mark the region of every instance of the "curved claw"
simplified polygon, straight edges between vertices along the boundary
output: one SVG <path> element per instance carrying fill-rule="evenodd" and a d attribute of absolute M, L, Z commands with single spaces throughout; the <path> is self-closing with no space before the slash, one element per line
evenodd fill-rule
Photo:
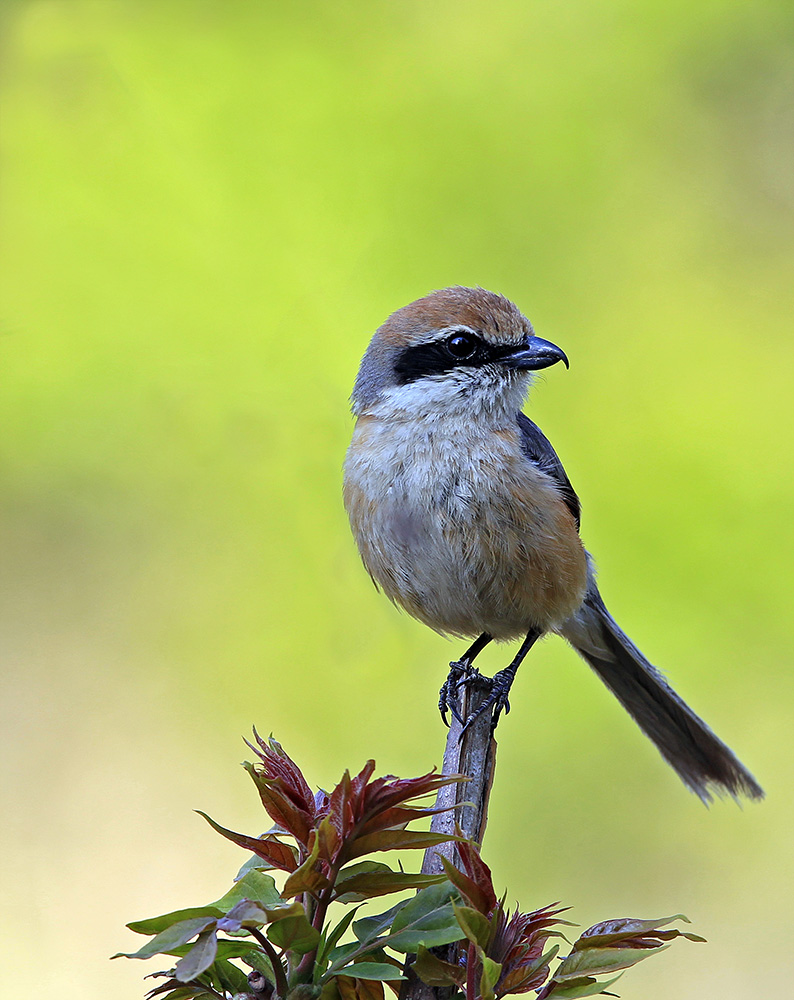
<path fill-rule="evenodd" d="M 446 713 L 450 711 L 455 719 L 462 724 L 462 720 L 456 707 L 452 701 L 448 701 L 443 687 L 439 701 L 439 710 L 444 724 L 448 729 L 451 725 Z"/>
<path fill-rule="evenodd" d="M 493 713 L 491 725 L 491 733 L 495 731 L 502 711 L 507 715 L 510 711 L 509 693 L 515 674 L 515 670 L 512 666 L 498 672 L 491 680 L 491 689 L 489 694 L 476 710 L 471 713 L 462 725 L 461 738 L 475 720 L 479 718 L 484 712 L 493 709 Z"/>
<path fill-rule="evenodd" d="M 458 661 L 454 661 L 449 664 L 450 669 L 447 677 L 440 690 L 438 707 L 444 724 L 449 728 L 450 724 L 447 718 L 447 711 L 449 711 L 457 722 L 462 725 L 464 721 L 457 706 L 457 694 L 459 689 L 480 673 L 467 660 L 463 659 Z"/>

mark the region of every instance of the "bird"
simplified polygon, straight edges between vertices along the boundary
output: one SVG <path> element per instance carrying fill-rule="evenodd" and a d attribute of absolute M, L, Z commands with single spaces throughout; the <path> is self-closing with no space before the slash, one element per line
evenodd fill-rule
<path fill-rule="evenodd" d="M 708 805 L 715 794 L 762 799 L 763 790 L 734 754 L 689 707 L 614 621 L 599 592 L 593 560 L 580 539 L 581 503 L 550 441 L 522 410 L 535 372 L 569 360 L 562 349 L 537 335 L 530 322 L 511 300 L 485 288 L 455 286 L 434 291 L 395 311 L 374 333 L 360 364 L 351 397 L 355 426 L 344 464 L 344 504 L 365 569 L 391 601 L 437 633 L 474 641 L 450 667 L 438 700 L 445 723 L 448 709 L 466 729 L 482 711 L 491 711 L 492 727 L 510 710 L 509 691 L 519 666 L 537 640 L 550 633 L 563 637 L 605 683 L 689 789 Z M 490 691 L 478 710 L 463 720 L 456 705 L 456 691 L 478 673 L 473 660 L 491 642 L 522 641 L 511 662 L 490 679 Z"/>

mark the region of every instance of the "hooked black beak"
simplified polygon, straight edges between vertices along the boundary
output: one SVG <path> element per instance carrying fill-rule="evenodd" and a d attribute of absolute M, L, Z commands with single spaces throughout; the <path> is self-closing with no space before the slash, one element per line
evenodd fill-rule
<path fill-rule="evenodd" d="M 569 363 L 566 354 L 558 347 L 552 343 L 534 335 L 529 338 L 527 342 L 503 358 L 503 362 L 509 367 L 521 371 L 530 371 L 543 369 L 551 366 L 560 361 L 569 369 Z"/>

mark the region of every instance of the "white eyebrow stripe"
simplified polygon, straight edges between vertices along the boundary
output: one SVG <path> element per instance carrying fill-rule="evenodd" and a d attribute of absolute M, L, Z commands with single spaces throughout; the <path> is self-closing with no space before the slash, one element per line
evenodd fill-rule
<path fill-rule="evenodd" d="M 454 325 L 436 330 L 423 331 L 408 339 L 408 345 L 410 347 L 435 343 L 448 337 L 456 333 L 468 333 L 480 339 L 485 339 L 481 332 L 462 324 L 454 324 Z"/>
<path fill-rule="evenodd" d="M 514 336 L 510 337 L 500 334 L 495 334 L 485 330 L 478 330 L 464 324 L 457 323 L 440 329 L 420 332 L 408 339 L 407 346 L 412 347 L 431 344 L 443 340 L 456 333 L 468 333 L 489 344 L 497 346 L 503 346 L 518 345 L 524 341 L 525 335 L 522 330 L 518 330 Z"/>

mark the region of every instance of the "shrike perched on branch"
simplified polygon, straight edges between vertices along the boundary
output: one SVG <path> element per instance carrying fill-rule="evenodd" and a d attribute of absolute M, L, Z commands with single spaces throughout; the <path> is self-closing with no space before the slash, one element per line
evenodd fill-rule
<path fill-rule="evenodd" d="M 540 429 L 521 412 L 534 371 L 568 360 L 561 348 L 536 336 L 531 324 L 511 301 L 485 289 L 457 287 L 436 291 L 396 311 L 375 333 L 361 363 L 351 400 L 357 422 L 345 464 L 345 506 L 364 563 L 372 578 L 397 605 L 438 632 L 475 639 L 460 659 L 453 663 L 441 691 L 440 709 L 457 715 L 456 690 L 474 671 L 473 660 L 490 641 L 523 640 L 511 663 L 493 677 L 491 694 L 479 710 L 492 710 L 494 726 L 502 710 L 509 711 L 508 693 L 519 665 L 537 639 L 550 631 L 562 635 L 587 661 L 689 787 L 706 802 L 713 791 L 762 798 L 763 790 L 730 750 L 678 696 L 618 626 L 601 600 L 590 558 L 579 539 L 580 503 L 556 453 Z"/>

